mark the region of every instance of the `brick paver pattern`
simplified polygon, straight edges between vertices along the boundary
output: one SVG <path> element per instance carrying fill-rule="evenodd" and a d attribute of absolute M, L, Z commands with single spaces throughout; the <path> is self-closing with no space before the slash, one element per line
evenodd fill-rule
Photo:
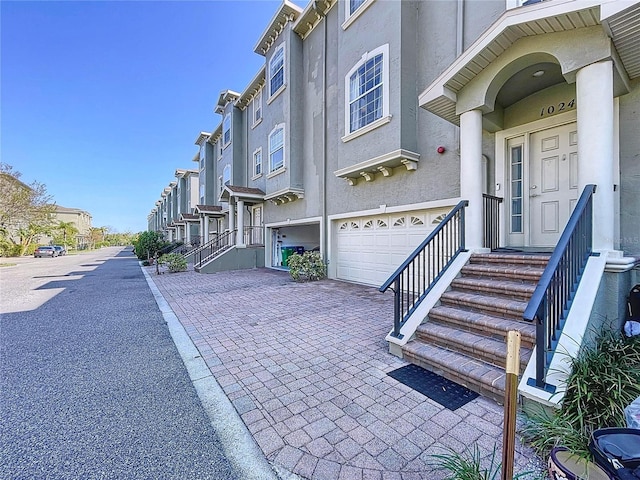
<path fill-rule="evenodd" d="M 501 460 L 503 408 L 482 396 L 453 412 L 388 376 L 388 372 L 404 365 L 405 361 L 389 354 L 385 338 L 393 322 L 393 293 L 381 294 L 375 288 L 332 280 L 306 283 L 294 283 L 286 272 L 268 269 L 257 269 L 201 275 L 192 271 L 155 276 L 153 268 L 148 267 L 152 278 L 188 333 L 212 372 L 269 461 L 306 479 L 323 480 L 417 479 L 434 480 L 444 477 L 444 473 L 436 470 L 433 455 L 452 449 L 458 453 L 476 444 L 487 464 L 496 447 L 496 462 Z M 540 466 L 531 451 L 519 443 L 516 447 L 516 472 Z"/>

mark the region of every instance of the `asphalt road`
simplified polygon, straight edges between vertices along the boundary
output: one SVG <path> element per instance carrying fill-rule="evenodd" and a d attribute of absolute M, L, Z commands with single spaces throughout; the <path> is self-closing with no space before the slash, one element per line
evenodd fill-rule
<path fill-rule="evenodd" d="M 240 478 L 224 455 L 220 441 L 201 404 L 152 294 L 133 254 L 118 248 L 110 248 L 86 254 L 44 259 L 18 258 L 19 266 L 0 268 L 0 479 L 214 479 L 219 480 Z"/>

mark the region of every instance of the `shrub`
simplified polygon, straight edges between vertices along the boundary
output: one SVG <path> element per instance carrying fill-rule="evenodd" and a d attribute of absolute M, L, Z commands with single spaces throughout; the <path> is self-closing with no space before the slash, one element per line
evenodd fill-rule
<path fill-rule="evenodd" d="M 301 255 L 296 253 L 289 256 L 287 260 L 291 277 L 296 281 L 312 281 L 319 280 L 326 277 L 326 266 L 322 258 L 318 252 L 308 251 Z"/>
<path fill-rule="evenodd" d="M 533 448 L 542 456 L 547 456 L 553 446 L 562 445 L 568 447 L 573 453 L 589 459 L 588 443 L 593 430 L 606 427 L 621 427 L 625 425 L 624 408 L 640 395 L 640 338 L 636 337 L 627 338 L 616 332 L 606 331 L 599 335 L 593 348 L 582 350 L 572 362 L 564 399 L 561 408 L 550 413 L 544 410 L 529 413 L 529 421 L 521 431 Z"/>
<path fill-rule="evenodd" d="M 167 243 L 158 232 L 146 231 L 140 234 L 138 238 L 134 243 L 134 251 L 139 260 L 143 260 L 154 257 L 161 248 L 165 247 Z"/>
<path fill-rule="evenodd" d="M 163 254 L 158 260 L 159 265 L 166 265 L 170 273 L 173 273 L 187 270 L 187 262 L 183 255 L 175 253 Z"/>

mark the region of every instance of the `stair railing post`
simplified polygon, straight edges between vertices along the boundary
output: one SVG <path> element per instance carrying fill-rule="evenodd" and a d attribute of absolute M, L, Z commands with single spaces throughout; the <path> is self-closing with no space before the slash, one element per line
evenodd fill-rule
<path fill-rule="evenodd" d="M 537 324 L 536 322 L 536 386 L 539 388 L 544 388 L 545 386 L 546 351 L 547 337 L 547 320 L 546 316 L 547 304 L 547 298 L 546 293 L 536 313 Z"/>
<path fill-rule="evenodd" d="M 400 329 L 401 320 L 400 309 L 401 298 L 400 285 L 400 277 L 398 276 L 394 282 L 394 331 L 393 336 L 397 338 L 401 338 Z"/>

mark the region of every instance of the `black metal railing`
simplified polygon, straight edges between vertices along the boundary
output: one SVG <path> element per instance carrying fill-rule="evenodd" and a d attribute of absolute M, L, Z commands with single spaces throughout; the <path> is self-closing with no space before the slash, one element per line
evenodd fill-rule
<path fill-rule="evenodd" d="M 243 237 L 245 245 L 264 245 L 264 230 L 262 226 L 244 226 L 243 229 Z"/>
<path fill-rule="evenodd" d="M 454 208 L 389 278 L 378 290 L 382 293 L 391 288 L 394 293 L 394 326 L 392 335 L 397 338 L 402 338 L 400 330 L 408 318 L 426 296 L 460 252 L 465 251 L 465 237 L 464 208 L 468 205 L 468 201 L 461 201 Z"/>
<path fill-rule="evenodd" d="M 484 234 L 483 246 L 492 250 L 499 248 L 500 236 L 500 205 L 503 201 L 503 198 L 498 197 L 486 194 L 483 194 L 483 212 Z"/>
<path fill-rule="evenodd" d="M 523 315 L 524 320 L 536 323 L 536 378 L 527 380 L 529 384 L 553 393 L 556 388 L 546 383 L 546 376 L 562 330 L 589 256 L 593 254 L 592 249 L 592 198 L 596 189 L 596 185 L 587 185 L 581 195 L 528 304 Z"/>
<path fill-rule="evenodd" d="M 231 230 L 223 233 L 216 234 L 215 238 L 197 250 L 194 254 L 194 268 L 199 268 L 209 260 L 219 254 L 228 249 L 235 244 L 235 240 L 236 230 Z"/>

